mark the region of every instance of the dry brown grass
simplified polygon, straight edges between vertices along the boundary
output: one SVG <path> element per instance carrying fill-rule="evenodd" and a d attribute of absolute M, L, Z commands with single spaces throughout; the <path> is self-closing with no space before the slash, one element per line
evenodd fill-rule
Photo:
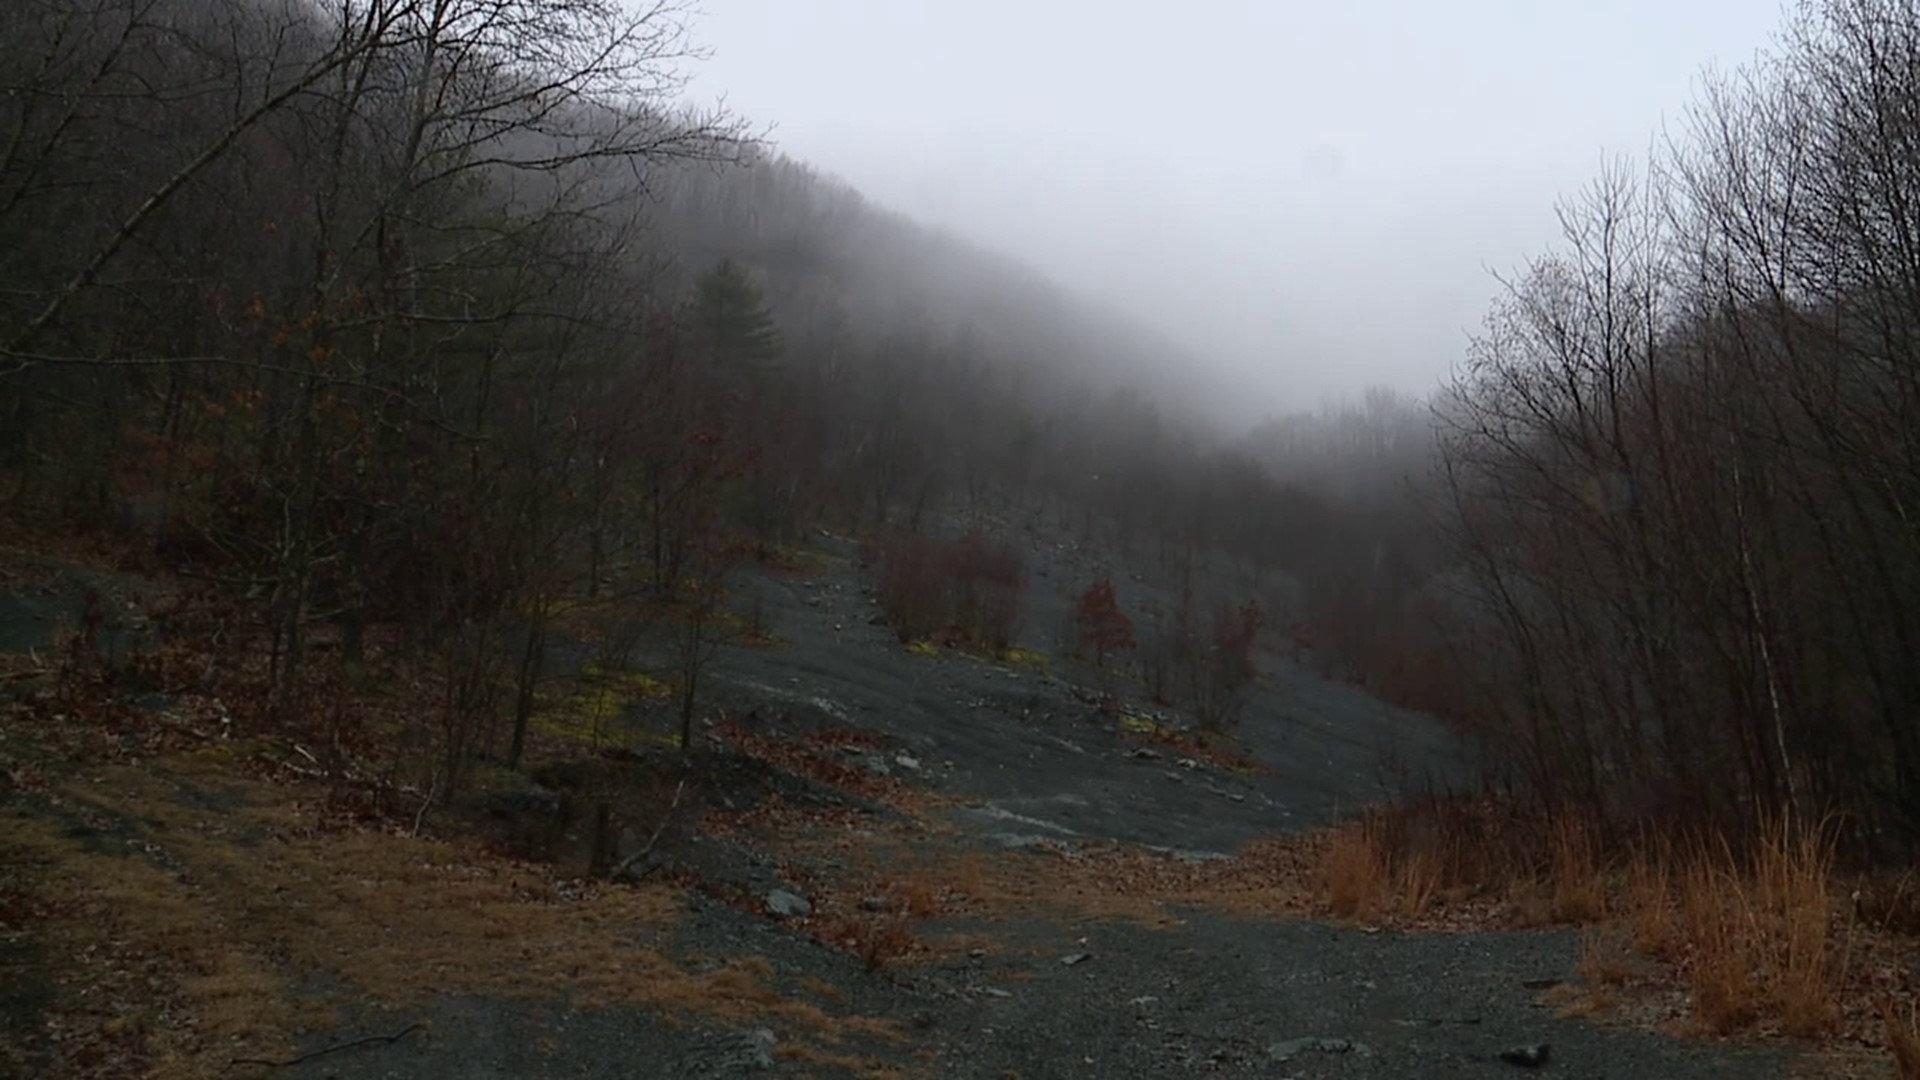
<path fill-rule="evenodd" d="M 1824 826 L 1804 826 L 1782 819 L 1768 824 L 1742 860 L 1726 844 L 1698 846 L 1677 874 L 1686 947 L 1685 965 L 1696 1021 L 1706 1030 L 1720 1035 L 1738 1030 L 1765 1016 L 1776 1017 L 1783 1032 L 1807 1038 L 1822 1033 L 1831 1021 L 1844 957 L 1836 944 L 1831 834 Z"/>
<path fill-rule="evenodd" d="M 1593 987 L 1615 987 L 1627 984 L 1633 977 L 1633 967 L 1617 936 L 1601 928 L 1583 933 L 1581 941 L 1581 954 L 1575 970 L 1579 978 Z"/>
<path fill-rule="evenodd" d="M 1639 955 L 1657 961 L 1672 962 L 1683 954 L 1686 937 L 1679 920 L 1673 889 L 1673 864 L 1670 847 L 1663 843 L 1646 850 L 1642 857 L 1629 860 L 1623 872 L 1622 902 L 1632 945 Z"/>
<path fill-rule="evenodd" d="M 1387 853 L 1382 849 L 1378 832 L 1365 821 L 1337 828 L 1333 831 L 1324 856 L 1321 872 L 1329 908 L 1334 914 L 1344 917 L 1359 917 L 1384 905 L 1390 875 L 1387 863 Z"/>
<path fill-rule="evenodd" d="M 950 893 L 945 887 L 924 878 L 913 878 L 899 884 L 894 891 L 903 910 L 909 915 L 916 918 L 928 918 L 941 913 L 944 897 Z"/>
<path fill-rule="evenodd" d="M 1882 1001 L 1881 1006 L 1885 1035 L 1899 1080 L 1920 1080 L 1920 1009 L 1909 1001 L 1903 1009 L 1890 999 Z"/>
<path fill-rule="evenodd" d="M 1449 876 L 1446 853 L 1423 847 L 1394 846 L 1388 819 L 1372 812 L 1359 821 L 1332 829 L 1321 858 L 1320 875 L 1328 908 L 1334 915 L 1350 918 L 1388 918 L 1421 919 L 1433 909 Z"/>
<path fill-rule="evenodd" d="M 1597 843 L 1592 828 L 1576 816 L 1563 815 L 1557 821 L 1553 831 L 1550 879 L 1552 914 L 1555 921 L 1581 925 L 1604 919 L 1607 911 L 1606 890 Z"/>
<path fill-rule="evenodd" d="M 1707 1031 L 1724 1035 L 1755 1020 L 1759 1004 L 1755 975 L 1759 959 L 1748 894 L 1738 876 L 1704 857 L 1682 870 L 1681 907 L 1689 953 L 1685 968 L 1695 1020 Z"/>
<path fill-rule="evenodd" d="M 231 1056 L 283 1056 L 301 1031 L 327 1023 L 327 1009 L 292 993 L 292 977 L 329 976 L 358 1004 L 405 1010 L 443 992 L 566 999 L 581 1007 L 627 1005 L 743 1023 L 778 1021 L 788 1030 L 833 1042 L 847 1034 L 849 1020 L 776 993 L 765 961 L 744 961 L 705 971 L 686 971 L 653 947 L 674 922 L 679 895 L 669 888 L 596 886 L 556 880 L 546 868 L 488 857 L 474 844 L 325 825 L 279 787 L 232 777 L 208 761 L 180 760 L 139 767 L 111 767 L 58 791 L 70 805 L 87 806 L 112 840 L 91 847 L 61 822 L 12 810 L 0 818 L 0 834 L 40 869 L 38 886 L 67 913 L 45 927 L 52 940 L 73 953 L 104 952 L 153 967 L 166 989 L 145 994 L 174 1002 L 170 1023 L 142 1025 L 155 1033 L 142 1050 L 157 1076 L 204 1076 Z"/>
<path fill-rule="evenodd" d="M 1723 840 L 1677 848 L 1657 835 L 1603 849 L 1598 831 L 1578 816 L 1560 815 L 1547 827 L 1466 802 L 1375 809 L 1359 820 L 1328 831 L 1314 875 L 1324 910 L 1343 918 L 1390 920 L 1424 928 L 1566 925 L 1606 928 L 1582 959 L 1582 977 L 1594 987 L 1624 986 L 1632 955 L 1669 966 L 1688 991 L 1694 1023 L 1703 1032 L 1726 1035 L 1759 1026 L 1799 1037 L 1817 1037 L 1832 1029 L 1848 961 L 1850 923 L 1837 915 L 1831 829 L 1780 819 L 1737 848 Z"/>

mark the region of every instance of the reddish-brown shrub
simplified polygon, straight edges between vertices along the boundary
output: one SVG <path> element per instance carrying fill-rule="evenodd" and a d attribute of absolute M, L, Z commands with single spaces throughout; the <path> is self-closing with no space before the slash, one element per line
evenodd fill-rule
<path fill-rule="evenodd" d="M 1100 578 L 1080 598 L 1075 611 L 1081 645 L 1094 649 L 1096 666 L 1103 667 L 1108 651 L 1134 648 L 1136 643 L 1132 621 L 1119 607 L 1114 587 L 1110 578 Z"/>
<path fill-rule="evenodd" d="M 945 642 L 977 645 L 1000 653 L 1010 647 L 1019 622 L 1020 602 L 1027 581 L 1023 561 L 1010 545 L 994 543 L 975 532 L 948 546 L 919 534 L 900 533 L 886 539 L 877 557 L 878 595 L 883 614 L 903 641 L 932 638 Z"/>
<path fill-rule="evenodd" d="M 878 599 L 883 615 L 903 641 L 930 636 L 945 623 L 945 597 L 937 545 L 930 539 L 916 534 L 898 533 L 883 540 L 876 562 Z"/>

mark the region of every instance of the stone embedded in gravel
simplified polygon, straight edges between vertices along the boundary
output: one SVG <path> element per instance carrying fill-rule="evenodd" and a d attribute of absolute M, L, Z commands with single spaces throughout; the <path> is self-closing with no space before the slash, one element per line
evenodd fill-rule
<path fill-rule="evenodd" d="M 894 763 L 901 767 L 910 771 L 919 771 L 921 768 L 921 764 L 918 759 L 906 754 L 898 754 L 894 759 Z"/>
<path fill-rule="evenodd" d="M 1328 1054 L 1367 1053 L 1366 1049 L 1349 1039 L 1308 1036 L 1274 1043 L 1265 1048 L 1268 1056 L 1277 1063 L 1286 1063 L 1305 1053 L 1314 1052 Z"/>
<path fill-rule="evenodd" d="M 1092 958 L 1090 953 L 1080 953 L 1070 954 L 1061 958 L 1061 963 L 1066 966 L 1073 966 L 1084 962 Z"/>
<path fill-rule="evenodd" d="M 799 918 L 809 916 L 812 912 L 811 904 L 806 898 L 797 893 L 783 889 L 776 889 L 768 893 L 766 900 L 766 907 L 769 913 L 779 918 Z"/>
<path fill-rule="evenodd" d="M 894 905 L 890 898 L 883 896 L 868 896 L 862 900 L 861 905 L 863 910 L 873 913 L 879 913 L 891 910 Z"/>
<path fill-rule="evenodd" d="M 1542 1043 L 1513 1048 L 1503 1051 L 1499 1055 L 1500 1060 L 1508 1064 L 1524 1068 L 1538 1068 L 1544 1066 L 1550 1058 L 1551 1048 L 1549 1044 Z"/>
<path fill-rule="evenodd" d="M 776 1068 L 774 1051 L 778 1038 L 771 1029 L 761 1028 L 740 1034 L 717 1039 L 682 1056 L 670 1064 L 674 1075 L 689 1077 L 724 1077 L 766 1072 Z"/>

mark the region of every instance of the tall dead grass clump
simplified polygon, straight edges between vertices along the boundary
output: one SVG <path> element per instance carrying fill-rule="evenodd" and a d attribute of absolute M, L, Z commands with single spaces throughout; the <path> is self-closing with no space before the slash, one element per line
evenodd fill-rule
<path fill-rule="evenodd" d="M 1881 1008 L 1887 1042 L 1894 1061 L 1896 1075 L 1902 1080 L 1920 1080 L 1920 1007 L 1912 1002 L 1907 1002 L 1904 1010 L 1890 998 L 1883 1001 Z"/>
<path fill-rule="evenodd" d="M 1832 886 L 1833 834 L 1827 823 L 1808 826 L 1784 815 L 1764 824 L 1743 860 L 1725 840 L 1697 845 L 1678 874 L 1682 920 L 1687 940 L 1686 969 L 1696 1022 L 1714 1034 L 1728 1034 L 1767 1014 L 1776 1015 L 1786 1033 L 1804 1037 L 1820 1034 L 1830 1022 L 1843 959 L 1834 950 Z"/>
<path fill-rule="evenodd" d="M 1607 914 L 1606 884 L 1595 830 L 1582 819 L 1571 815 L 1563 815 L 1557 819 L 1552 832 L 1551 887 L 1551 910 L 1555 921 L 1582 925 L 1599 921 Z"/>
<path fill-rule="evenodd" d="M 1334 914 L 1343 917 L 1358 917 L 1382 906 L 1389 874 L 1381 831 L 1370 814 L 1366 819 L 1338 827 L 1331 834 L 1321 862 L 1321 875 L 1329 907 Z"/>

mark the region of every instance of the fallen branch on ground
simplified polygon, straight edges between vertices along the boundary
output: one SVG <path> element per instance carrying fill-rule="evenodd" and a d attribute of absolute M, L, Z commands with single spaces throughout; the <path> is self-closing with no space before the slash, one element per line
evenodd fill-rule
<path fill-rule="evenodd" d="M 673 815 L 679 804 L 687 782 L 683 778 L 677 785 L 672 799 L 661 821 L 642 848 L 622 861 L 615 871 L 616 875 L 626 873 L 653 850 L 667 827 L 671 822 Z"/>
<path fill-rule="evenodd" d="M 254 1065 L 272 1068 L 286 1068 L 354 1047 L 372 1044 L 390 1045 L 425 1025 L 420 1021 L 414 1021 L 390 1035 L 378 1035 L 366 1036 L 334 1044 L 296 1057 L 285 1059 L 235 1058 L 229 1063 L 234 1066 Z"/>

